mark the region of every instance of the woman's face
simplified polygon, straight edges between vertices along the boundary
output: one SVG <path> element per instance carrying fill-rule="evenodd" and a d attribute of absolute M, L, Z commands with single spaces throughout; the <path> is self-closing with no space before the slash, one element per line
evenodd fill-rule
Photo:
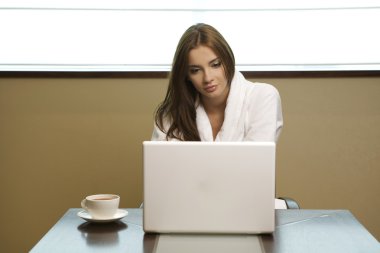
<path fill-rule="evenodd" d="M 218 58 L 214 52 L 208 47 L 202 45 L 192 49 L 189 53 L 189 62 L 188 77 L 196 89 L 200 94 L 203 100 L 212 100 L 224 102 L 228 96 L 229 88 L 222 63 L 220 58 Z"/>

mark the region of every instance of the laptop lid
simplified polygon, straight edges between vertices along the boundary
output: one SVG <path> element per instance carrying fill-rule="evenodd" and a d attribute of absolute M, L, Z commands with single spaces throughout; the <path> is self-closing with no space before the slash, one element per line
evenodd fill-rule
<path fill-rule="evenodd" d="M 275 164 L 275 143 L 271 142 L 161 142 L 145 141 L 143 146 L 144 199 L 143 226 L 145 232 L 174 233 L 268 233 L 274 231 Z"/>

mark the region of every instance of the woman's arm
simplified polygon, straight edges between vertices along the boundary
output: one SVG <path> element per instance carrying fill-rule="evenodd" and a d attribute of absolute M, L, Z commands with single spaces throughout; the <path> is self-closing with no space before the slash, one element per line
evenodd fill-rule
<path fill-rule="evenodd" d="M 283 122 L 281 102 L 280 96 L 276 88 L 271 85 L 267 84 L 257 84 L 256 88 L 252 91 L 250 99 L 252 101 L 249 107 L 247 120 L 246 125 L 246 131 L 244 140 L 255 141 L 277 141 L 281 132 L 283 126 Z"/>
<path fill-rule="evenodd" d="M 154 127 L 151 139 L 151 141 L 167 141 L 166 136 L 166 134 L 159 129 L 155 123 L 154 126 Z"/>

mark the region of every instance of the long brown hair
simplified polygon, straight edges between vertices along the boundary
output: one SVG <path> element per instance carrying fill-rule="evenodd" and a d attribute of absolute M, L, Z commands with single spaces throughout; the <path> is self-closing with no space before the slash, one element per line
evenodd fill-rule
<path fill-rule="evenodd" d="M 235 61 L 233 53 L 227 42 L 219 32 L 210 25 L 199 23 L 188 28 L 182 36 L 178 44 L 173 61 L 172 68 L 169 79 L 168 89 L 164 101 L 158 107 L 155 114 L 155 122 L 159 129 L 166 133 L 166 139 L 173 138 L 185 141 L 200 141 L 199 133 L 196 124 L 196 107 L 195 103 L 198 95 L 198 93 L 188 78 L 188 57 L 191 50 L 201 45 L 209 47 L 220 58 L 229 86 L 235 73 Z M 169 124 L 168 129 L 164 129 L 168 126 L 164 124 Z"/>

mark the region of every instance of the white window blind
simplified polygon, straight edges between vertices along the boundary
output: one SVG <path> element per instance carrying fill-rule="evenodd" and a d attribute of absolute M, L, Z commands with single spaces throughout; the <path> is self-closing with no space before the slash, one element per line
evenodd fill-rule
<path fill-rule="evenodd" d="M 168 71 L 179 39 L 186 28 L 195 23 L 202 22 L 212 25 L 221 32 L 230 44 L 235 54 L 238 69 L 248 71 L 284 70 L 288 71 L 329 70 L 380 70 L 380 36 L 378 31 L 380 23 L 380 0 L 364 1 L 274 1 L 185 1 L 123 1 L 119 0 L 95 1 L 70 0 L 60 1 L 0 1 L 0 71 Z"/>

